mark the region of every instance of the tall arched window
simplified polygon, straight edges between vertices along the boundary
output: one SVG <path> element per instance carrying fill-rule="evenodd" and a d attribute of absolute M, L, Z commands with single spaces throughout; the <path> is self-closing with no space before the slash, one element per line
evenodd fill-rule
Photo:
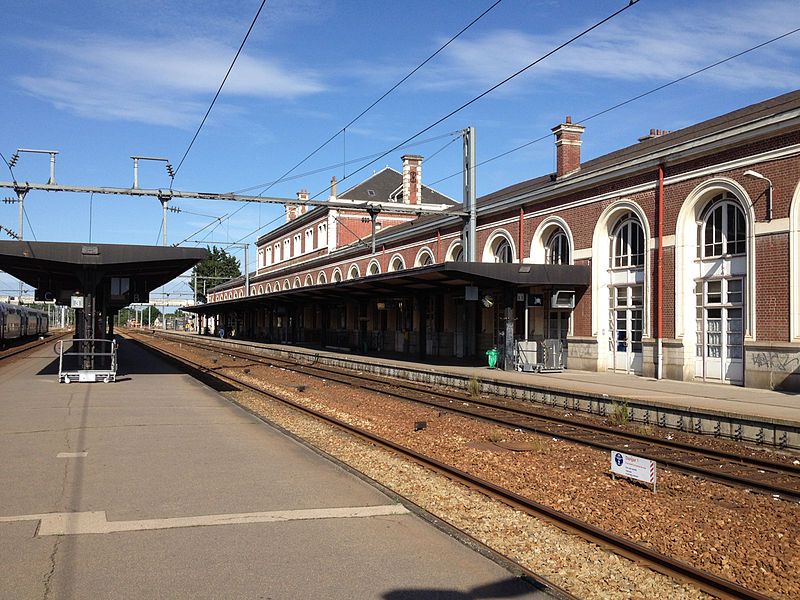
<path fill-rule="evenodd" d="M 644 287 L 641 276 L 645 262 L 645 241 L 643 229 L 640 221 L 634 214 L 628 213 L 620 218 L 612 229 L 611 238 L 611 272 L 609 289 L 609 325 L 613 338 L 611 342 L 612 348 L 613 368 L 617 370 L 640 372 L 642 368 L 642 340 L 644 321 Z"/>
<path fill-rule="evenodd" d="M 696 311 L 696 374 L 704 379 L 741 384 L 743 376 L 744 307 L 745 283 L 747 272 L 746 254 L 747 228 L 745 215 L 738 200 L 728 192 L 723 192 L 710 200 L 702 210 L 698 226 L 698 255 L 701 264 L 700 279 L 695 279 Z"/>
<path fill-rule="evenodd" d="M 333 274 L 332 277 L 332 282 L 337 283 L 342 281 L 342 275 L 341 271 L 337 268 L 338 269 L 335 269 Z"/>
<path fill-rule="evenodd" d="M 561 227 L 555 229 L 548 239 L 545 248 L 545 260 L 546 264 L 570 264 L 570 250 L 568 237 Z"/>
<path fill-rule="evenodd" d="M 510 243 L 506 239 L 502 239 L 497 242 L 494 251 L 494 263 L 513 263 L 513 252 Z"/>
<path fill-rule="evenodd" d="M 380 274 L 380 267 L 377 261 L 372 261 L 374 262 L 371 262 L 368 268 L 368 275 L 375 275 Z"/>
<path fill-rule="evenodd" d="M 617 223 L 612 233 L 614 244 L 612 250 L 613 254 L 612 267 L 614 268 L 635 267 L 644 266 L 644 236 L 641 224 L 635 216 L 629 215 L 620 219 Z"/>
<path fill-rule="evenodd" d="M 726 193 L 718 196 L 711 201 L 702 215 L 703 231 L 702 258 L 710 258 L 728 255 L 739 255 L 745 253 L 746 241 L 746 223 L 744 214 L 738 203 Z"/>

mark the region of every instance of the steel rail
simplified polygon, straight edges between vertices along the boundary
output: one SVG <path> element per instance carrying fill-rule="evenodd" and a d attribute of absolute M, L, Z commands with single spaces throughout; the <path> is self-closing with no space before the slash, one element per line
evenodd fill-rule
<path fill-rule="evenodd" d="M 0 352 L 0 361 L 16 356 L 58 340 L 73 333 L 72 329 L 56 334 L 40 339 L 35 340 L 21 345 L 12 347 L 7 350 Z"/>
<path fill-rule="evenodd" d="M 411 385 L 370 375 L 355 374 L 329 367 L 305 365 L 282 359 L 260 356 L 246 351 L 220 347 L 214 344 L 181 337 L 179 342 L 224 354 L 234 355 L 267 364 L 277 365 L 313 377 L 323 377 L 310 371 L 322 372 L 326 379 L 353 386 L 352 380 L 360 380 L 387 387 L 376 387 L 358 383 L 358 387 L 400 399 L 425 404 L 456 413 L 478 418 L 509 427 L 520 428 L 540 434 L 551 435 L 573 442 L 605 450 L 635 452 L 641 457 L 655 460 L 676 470 L 722 483 L 779 496 L 789 500 L 800 500 L 800 470 L 792 465 L 711 449 L 701 448 L 689 444 L 664 440 L 593 424 L 577 423 L 568 419 L 492 402 L 443 392 L 427 386 L 422 390 L 422 384 Z M 508 413 L 529 420 L 526 422 L 487 414 L 450 403 L 457 400 L 493 411 Z M 799 483 L 795 488 L 762 480 L 768 477 L 792 477 Z M 402 393 L 397 389 L 405 389 L 414 393 L 442 397 L 442 403 Z M 719 470 L 724 467 L 751 470 L 751 477 Z M 729 462 L 707 465 L 687 463 L 688 457 L 701 463 L 709 460 Z M 684 458 L 663 454 L 675 450 L 694 455 Z M 647 444 L 650 448 L 628 448 L 624 442 Z M 551 428 L 549 423 L 555 423 L 557 428 L 565 425 L 573 430 Z M 766 475 L 760 481 L 757 475 Z M 761 472 L 767 468 L 771 473 Z M 597 439 L 598 434 L 606 438 Z"/>
<path fill-rule="evenodd" d="M 644 562 L 653 569 L 674 578 L 690 582 L 702 590 L 720 598 L 746 600 L 771 600 L 767 596 L 668 556 L 626 538 L 603 529 L 537 502 L 451 466 L 333 417 L 316 411 L 277 394 L 266 390 L 231 375 L 220 373 L 219 368 L 233 369 L 237 367 L 223 367 L 211 368 L 142 340 L 137 341 L 163 355 L 198 371 L 239 385 L 257 393 L 262 394 L 371 442 L 390 449 L 450 478 L 502 501 L 510 506 L 547 521 L 599 545 L 638 562 Z"/>

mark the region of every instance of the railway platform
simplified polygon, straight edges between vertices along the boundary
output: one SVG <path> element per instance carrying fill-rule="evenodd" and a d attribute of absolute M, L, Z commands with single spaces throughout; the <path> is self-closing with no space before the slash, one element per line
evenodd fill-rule
<path fill-rule="evenodd" d="M 0 580 L 0 597 L 7 598 L 475 598 L 549 598 L 502 567 L 436 528 L 375 487 L 231 403 L 220 394 L 179 371 L 125 339 L 120 344 L 120 371 L 116 384 L 58 384 L 57 365 L 49 344 L 0 368 L 0 549 L 5 574 Z"/>
<path fill-rule="evenodd" d="M 619 373 L 570 370 L 552 373 L 527 373 L 470 366 L 424 364 L 378 356 L 371 356 L 291 345 L 214 338 L 183 332 L 168 332 L 155 330 L 155 334 L 169 336 L 193 336 L 222 345 L 243 346 L 260 353 L 295 357 L 300 359 L 417 381 L 466 389 L 477 384 L 483 391 L 527 400 L 561 408 L 567 411 L 579 411 L 608 416 L 619 410 L 624 411 L 630 421 L 793 449 L 800 449 L 800 394 L 718 384 L 654 379 Z"/>

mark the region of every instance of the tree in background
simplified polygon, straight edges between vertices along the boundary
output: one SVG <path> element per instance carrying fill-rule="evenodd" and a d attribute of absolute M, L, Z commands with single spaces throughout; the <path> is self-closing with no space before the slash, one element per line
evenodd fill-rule
<path fill-rule="evenodd" d="M 149 307 L 140 305 L 135 308 L 125 308 L 121 309 L 115 318 L 115 324 L 123 326 L 130 321 L 137 321 L 141 320 L 141 324 L 145 326 L 150 326 L 150 318 L 154 322 L 161 317 L 162 314 L 160 310 L 154 306 Z"/>
<path fill-rule="evenodd" d="M 240 264 L 238 259 L 228 253 L 223 249 L 215 247 L 208 248 L 209 256 L 194 267 L 189 285 L 196 293 L 199 302 L 206 303 L 205 291 L 232 279 L 241 276 Z M 198 287 L 194 290 L 195 282 Z"/>

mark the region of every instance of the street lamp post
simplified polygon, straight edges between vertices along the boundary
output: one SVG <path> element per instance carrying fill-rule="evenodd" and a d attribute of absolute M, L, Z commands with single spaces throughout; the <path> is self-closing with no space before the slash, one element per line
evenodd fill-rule
<path fill-rule="evenodd" d="M 766 221 L 772 221 L 772 209 L 773 187 L 771 180 L 765 176 L 753 170 L 746 170 L 742 175 L 753 178 L 766 181 L 768 185 L 766 193 Z"/>

